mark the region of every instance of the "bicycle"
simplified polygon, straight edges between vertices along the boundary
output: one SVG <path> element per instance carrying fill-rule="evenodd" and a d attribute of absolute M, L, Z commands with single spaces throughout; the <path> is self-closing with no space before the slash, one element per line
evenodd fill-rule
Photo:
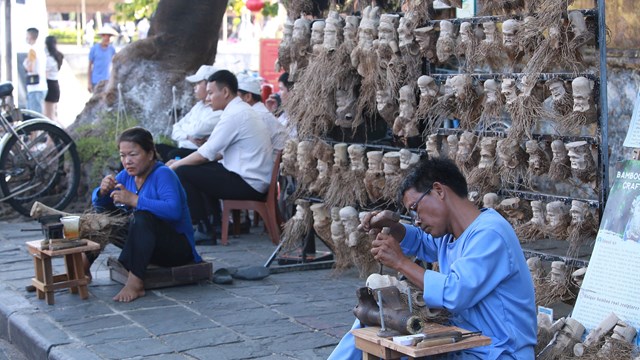
<path fill-rule="evenodd" d="M 32 205 L 37 201 L 62 211 L 73 199 L 76 195 L 80 180 L 80 162 L 75 143 L 63 128 L 40 113 L 16 107 L 13 102 L 13 85 L 9 82 L 0 84 L 0 128 L 2 132 L 0 139 L 0 202 L 6 202 L 22 215 L 29 216 Z"/>

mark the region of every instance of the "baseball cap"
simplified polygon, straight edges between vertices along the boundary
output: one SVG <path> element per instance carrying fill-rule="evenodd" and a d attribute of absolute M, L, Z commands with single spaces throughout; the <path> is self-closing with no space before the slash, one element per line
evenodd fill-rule
<path fill-rule="evenodd" d="M 243 76 L 238 78 L 238 89 L 244 91 L 257 95 L 261 95 L 261 85 L 260 80 L 251 76 Z"/>
<path fill-rule="evenodd" d="M 192 83 L 197 83 L 201 81 L 206 80 L 213 74 L 217 71 L 220 70 L 215 67 L 210 65 L 202 65 L 197 71 L 194 75 L 186 76 L 186 80 Z"/>

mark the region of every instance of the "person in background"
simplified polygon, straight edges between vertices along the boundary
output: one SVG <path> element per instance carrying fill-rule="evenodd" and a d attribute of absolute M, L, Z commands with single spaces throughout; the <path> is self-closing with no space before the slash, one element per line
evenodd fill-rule
<path fill-rule="evenodd" d="M 277 120 L 270 110 L 268 110 L 262 101 L 261 92 L 261 84 L 259 79 L 246 75 L 238 78 L 238 96 L 245 102 L 252 106 L 253 109 L 259 114 L 266 125 L 270 133 L 271 143 L 274 151 L 282 150 L 287 136 L 286 128 Z"/>
<path fill-rule="evenodd" d="M 287 115 L 282 106 L 288 100 L 289 94 L 293 87 L 293 83 L 289 81 L 289 74 L 285 72 L 278 77 L 279 94 L 272 94 L 265 103 L 266 107 L 276 116 L 282 125 L 286 128 L 289 126 L 289 120 Z M 297 131 L 294 126 L 289 129 L 289 137 L 294 138 L 297 136 Z"/>
<path fill-rule="evenodd" d="M 57 48 L 57 39 L 53 36 L 47 36 L 45 39 L 46 52 L 47 56 L 46 67 L 46 78 L 48 90 L 44 102 L 44 113 L 46 117 L 57 122 L 57 107 L 60 97 L 60 88 L 58 80 L 59 76 L 59 71 L 62 65 L 64 56 Z"/>
<path fill-rule="evenodd" d="M 120 135 L 117 142 L 121 161 L 124 169 L 116 175 L 108 175 L 103 178 L 100 185 L 92 192 L 92 204 L 97 211 L 116 211 L 116 206 L 131 212 L 127 236 L 124 244 L 114 244 L 123 248 L 118 260 L 129 272 L 126 284 L 113 298 L 114 301 L 129 302 L 145 295 L 143 279 L 149 264 L 170 267 L 185 265 L 194 262 L 198 263 L 202 260 L 196 250 L 186 194 L 176 174 L 158 160 L 151 133 L 144 128 L 135 127 L 126 130 Z M 90 262 L 85 264 L 85 272 L 90 266 Z"/>
<path fill-rule="evenodd" d="M 171 139 L 177 142 L 177 147 L 165 144 L 157 144 L 156 147 L 161 158 L 165 162 L 175 158 L 182 158 L 187 156 L 193 152 L 206 141 L 220 119 L 221 111 L 215 111 L 211 109 L 210 105 L 206 100 L 207 95 L 206 90 L 207 78 L 217 71 L 215 67 L 208 65 L 202 65 L 195 74 L 186 77 L 186 81 L 194 84 L 194 96 L 197 102 L 188 113 L 173 126 L 171 135 Z"/>
<path fill-rule="evenodd" d="M 533 282 L 519 241 L 512 227 L 499 213 L 492 209 L 480 209 L 469 200 L 466 180 L 454 163 L 447 159 L 428 159 L 419 162 L 405 180 L 399 191 L 404 205 L 412 215 L 413 225 L 404 225 L 394 219 L 390 211 L 373 211 L 363 218 L 361 226 L 366 233 L 372 230 L 379 234 L 372 243 L 371 252 L 375 259 L 385 266 L 403 274 L 412 283 L 422 290 L 426 306 L 433 309 L 446 309 L 450 314 L 450 324 L 472 332 L 478 331 L 491 338 L 491 344 L 448 354 L 447 359 L 535 359 L 534 349 L 537 339 L 537 322 Z M 350 331 L 343 338 L 328 359 L 362 359 L 362 352 L 356 349 L 353 336 Z M 411 260 L 410 255 L 429 263 L 438 262 L 440 271 L 426 270 Z M 389 235 L 381 232 L 383 227 L 391 228 Z M 357 319 L 353 328 L 361 327 Z"/>
<path fill-rule="evenodd" d="M 272 147 L 268 129 L 261 117 L 251 107 L 237 96 L 238 84 L 236 76 L 227 70 L 219 70 L 208 78 L 207 91 L 207 100 L 213 110 L 223 110 L 220 121 L 216 126 L 207 141 L 196 151 L 181 160 L 171 160 L 167 163 L 177 174 L 186 191 L 194 225 L 206 224 L 208 217 L 205 199 L 216 202 L 220 199 L 247 200 L 263 201 L 269 186 L 273 164 Z"/>
<path fill-rule="evenodd" d="M 97 84 L 102 81 L 109 79 L 111 70 L 112 60 L 116 52 L 115 48 L 111 43 L 111 38 L 119 35 L 116 31 L 109 27 L 105 26 L 98 33 L 101 37 L 101 41 L 93 45 L 90 50 L 89 56 L 88 79 L 88 91 L 92 92 Z"/>
<path fill-rule="evenodd" d="M 46 71 L 46 54 L 43 46 L 36 44 L 39 34 L 38 28 L 29 28 L 26 32 L 26 41 L 29 45 L 28 55 L 22 63 L 27 75 L 26 81 L 27 95 L 27 109 L 35 111 L 39 113 L 43 113 L 43 103 L 47 92 Z"/>

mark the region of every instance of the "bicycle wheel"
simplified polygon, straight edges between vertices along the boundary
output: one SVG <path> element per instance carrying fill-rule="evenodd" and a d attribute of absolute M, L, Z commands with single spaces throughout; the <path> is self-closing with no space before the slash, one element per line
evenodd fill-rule
<path fill-rule="evenodd" d="M 0 189 L 6 200 L 14 209 L 25 216 L 29 216 L 31 208 L 34 202 L 38 201 L 48 206 L 61 210 L 69 204 L 76 194 L 80 179 L 80 162 L 75 144 L 66 132 L 54 125 L 42 122 L 30 124 L 16 130 L 18 137 L 12 135 L 0 152 Z"/>

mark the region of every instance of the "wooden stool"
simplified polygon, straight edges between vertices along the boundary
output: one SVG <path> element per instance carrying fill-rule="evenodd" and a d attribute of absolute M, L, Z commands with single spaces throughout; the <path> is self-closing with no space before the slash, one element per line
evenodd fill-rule
<path fill-rule="evenodd" d="M 363 351 L 363 360 L 384 359 L 398 359 L 405 357 L 412 359 L 434 355 L 487 345 L 491 344 L 491 338 L 482 335 L 469 337 L 461 340 L 458 342 L 418 349 L 416 346 L 407 346 L 394 343 L 392 339 L 380 337 L 376 334 L 381 328 L 373 326 L 352 330 L 355 340 L 355 344 L 357 348 Z M 453 330 L 467 333 L 468 331 L 457 327 L 449 326 L 445 326 L 433 323 L 428 323 L 423 330 L 427 334 L 435 334 Z"/>
<path fill-rule="evenodd" d="M 148 265 L 144 280 L 144 289 L 153 289 L 195 283 L 201 281 L 208 281 L 212 279 L 212 263 L 203 260 L 202 262 L 173 267 L 162 267 L 154 265 Z M 110 275 L 111 279 L 125 285 L 128 277 L 128 270 L 114 257 L 109 257 L 107 263 L 110 270 Z"/>
<path fill-rule="evenodd" d="M 35 272 L 35 278 L 32 278 L 32 285 L 36 288 L 38 299 L 46 299 L 47 304 L 54 305 L 54 290 L 65 288 L 70 288 L 72 294 L 79 293 L 81 299 L 88 299 L 88 290 L 87 285 L 89 281 L 85 274 L 82 259 L 82 253 L 89 251 L 100 250 L 100 245 L 94 242 L 87 240 L 87 244 L 83 246 L 58 250 L 43 250 L 41 247 L 41 240 L 31 241 L 26 243 L 29 253 L 33 256 Z M 51 259 L 57 256 L 64 256 L 66 273 L 54 275 L 52 265 Z"/>

